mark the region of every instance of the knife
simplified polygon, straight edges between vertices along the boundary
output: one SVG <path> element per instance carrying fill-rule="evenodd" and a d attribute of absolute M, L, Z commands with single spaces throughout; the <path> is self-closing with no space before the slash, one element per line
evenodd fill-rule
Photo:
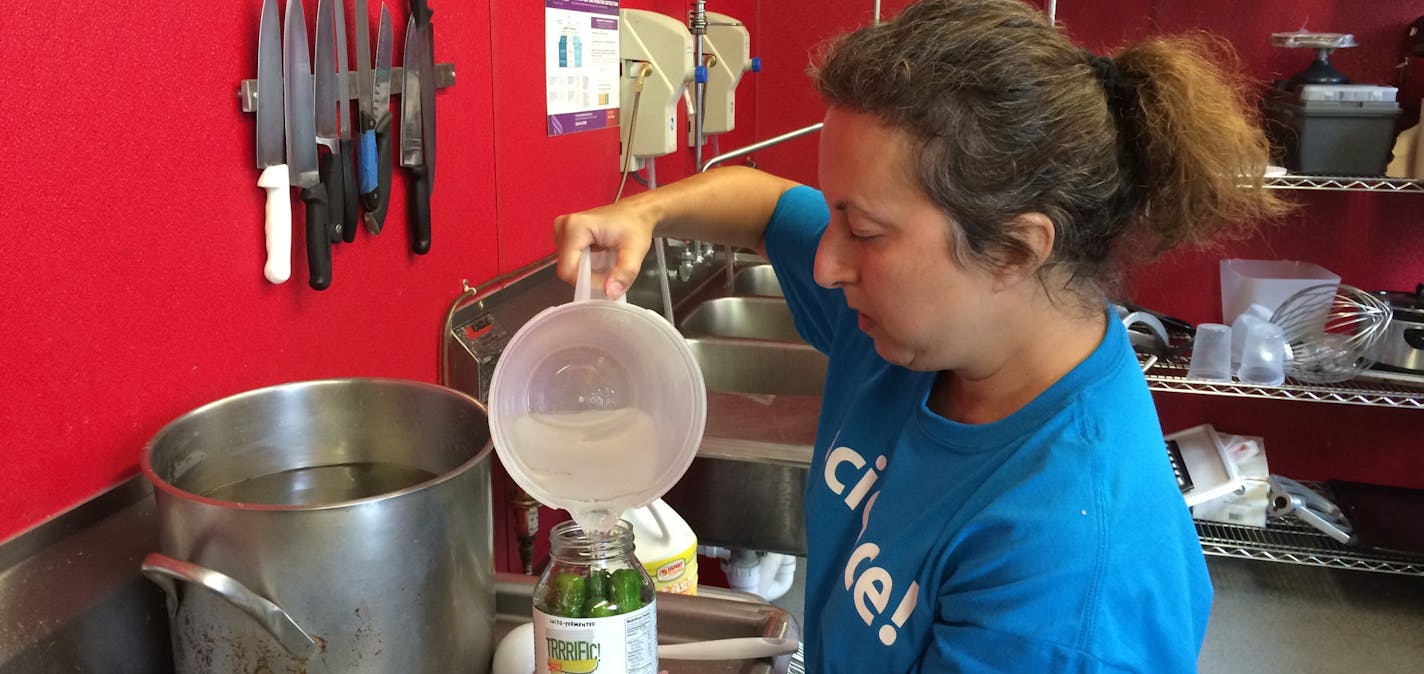
<path fill-rule="evenodd" d="M 315 73 L 315 128 L 316 142 L 328 148 L 328 153 L 321 157 L 321 181 L 327 188 L 329 215 L 327 230 L 330 244 L 342 241 L 345 203 L 343 179 L 344 175 L 340 169 L 342 158 L 338 129 L 339 114 L 336 109 L 338 99 L 334 44 L 332 35 L 334 18 L 329 0 L 319 0 L 316 18 Z"/>
<path fill-rule="evenodd" d="M 307 253 L 309 269 L 309 285 L 318 290 L 326 288 L 330 281 L 330 254 L 327 230 L 329 224 L 326 195 L 319 179 L 315 132 L 313 127 L 315 110 L 313 80 L 307 48 L 307 35 L 303 10 L 300 1 L 289 0 L 287 5 L 283 49 L 283 60 L 286 112 L 287 150 L 292 186 L 302 187 L 301 196 L 306 205 Z"/>
<path fill-rule="evenodd" d="M 259 27 L 258 54 L 256 160 L 257 167 L 263 169 L 257 184 L 266 190 L 264 235 L 267 258 L 264 267 L 264 276 L 270 283 L 279 284 L 290 278 L 291 214 L 289 170 L 285 155 L 285 109 L 282 72 L 282 41 L 277 0 L 264 0 Z"/>
<path fill-rule="evenodd" d="M 421 82 L 425 84 L 421 89 L 421 113 L 423 128 L 423 152 L 428 192 L 433 193 L 433 188 L 435 169 L 435 149 L 436 131 L 433 27 L 431 20 L 433 12 L 425 0 L 413 0 L 414 10 L 416 15 L 417 29 L 422 35 L 422 44 L 424 52 L 418 62 Z"/>
<path fill-rule="evenodd" d="M 357 72 L 357 98 L 360 130 L 357 158 L 359 191 L 363 197 L 375 189 L 375 153 L 373 89 L 374 85 L 370 61 L 369 13 L 366 0 L 355 0 L 354 10 L 355 30 L 355 57 Z"/>
<path fill-rule="evenodd" d="M 378 235 L 382 229 L 388 205 L 391 176 L 390 147 L 390 131 L 392 116 L 390 111 L 392 40 L 392 24 L 387 8 L 383 2 L 378 30 L 375 65 L 372 87 L 372 108 L 374 117 L 375 155 L 375 190 L 362 195 L 366 211 L 364 219 L 368 232 Z"/>
<path fill-rule="evenodd" d="M 337 104 L 339 119 L 339 141 L 343 160 L 340 165 L 342 176 L 342 187 L 340 191 L 343 202 L 342 217 L 336 220 L 342 224 L 340 231 L 342 239 L 348 243 L 354 241 L 359 218 L 358 187 L 354 166 L 355 154 L 352 138 L 352 132 L 347 65 L 347 50 L 344 13 L 342 0 L 333 0 L 332 5 L 335 32 Z"/>
<path fill-rule="evenodd" d="M 422 111 L 422 96 L 423 90 L 419 63 L 425 51 L 421 33 L 417 31 L 415 17 L 413 13 L 407 23 L 403 76 L 400 162 L 410 172 L 411 224 L 412 249 L 417 255 L 428 252 L 430 244 L 430 201 L 427 163 L 425 159 Z"/>

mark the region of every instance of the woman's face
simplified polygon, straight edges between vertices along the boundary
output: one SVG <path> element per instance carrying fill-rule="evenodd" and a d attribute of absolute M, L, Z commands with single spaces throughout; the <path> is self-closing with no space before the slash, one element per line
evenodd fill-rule
<path fill-rule="evenodd" d="M 909 150 L 912 139 L 904 132 L 885 126 L 872 115 L 832 107 L 827 113 L 820 141 L 819 179 L 832 216 L 816 254 L 814 276 L 820 286 L 843 289 L 848 305 L 859 314 L 859 328 L 873 338 L 878 353 L 891 363 L 922 371 L 957 370 L 972 364 L 980 346 L 994 340 L 995 312 L 994 275 L 982 268 L 961 266 L 954 260 L 950 232 L 953 225 L 948 215 L 932 202 L 919 185 Z"/>

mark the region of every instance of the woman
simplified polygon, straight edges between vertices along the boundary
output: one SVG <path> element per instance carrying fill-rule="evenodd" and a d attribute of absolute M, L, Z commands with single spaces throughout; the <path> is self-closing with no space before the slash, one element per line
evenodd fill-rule
<path fill-rule="evenodd" d="M 628 288 L 654 235 L 713 241 L 757 249 L 772 260 L 803 338 L 831 357 L 805 503 L 808 550 L 805 625 L 808 672 L 1082 671 L 1194 671 L 1209 612 L 1212 591 L 1195 531 L 1169 468 L 1153 404 L 1123 328 L 1104 299 L 1117 258 L 1136 250 L 1156 252 L 1283 209 L 1259 183 L 1243 189 L 1241 176 L 1262 176 L 1268 154 L 1262 134 L 1248 120 L 1238 87 L 1199 53 L 1209 45 L 1200 39 L 1151 40 L 1106 59 L 1081 51 L 1020 0 L 925 0 L 885 24 L 856 31 L 834 42 L 813 75 L 828 107 L 820 140 L 819 191 L 746 168 L 721 169 L 556 221 L 560 277 L 573 280 L 580 248 L 596 245 L 617 250 L 619 262 L 604 283 L 611 296 Z"/>

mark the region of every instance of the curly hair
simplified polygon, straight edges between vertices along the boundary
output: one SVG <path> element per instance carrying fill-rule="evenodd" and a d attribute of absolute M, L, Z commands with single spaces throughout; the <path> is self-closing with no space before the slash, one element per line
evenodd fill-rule
<path fill-rule="evenodd" d="M 952 239 L 959 262 L 993 266 L 1021 264 L 1031 253 L 1010 225 L 1019 214 L 1041 212 L 1054 223 L 1056 239 L 1051 257 L 1038 269 L 1040 283 L 1059 271 L 1063 284 L 1091 302 L 1116 281 L 1124 261 L 1151 258 L 1182 243 L 1203 243 L 1229 232 L 1247 231 L 1259 219 L 1282 214 L 1288 206 L 1263 185 L 1269 145 L 1246 98 L 1247 80 L 1215 62 L 1237 63 L 1227 44 L 1202 34 L 1150 38 L 1124 49 L 1111 59 L 1096 57 L 1071 42 L 1036 9 L 1019 0 L 925 0 L 909 6 L 893 20 L 846 34 L 828 44 L 810 72 L 827 104 L 871 114 L 911 136 L 921 186 L 955 223 Z"/>

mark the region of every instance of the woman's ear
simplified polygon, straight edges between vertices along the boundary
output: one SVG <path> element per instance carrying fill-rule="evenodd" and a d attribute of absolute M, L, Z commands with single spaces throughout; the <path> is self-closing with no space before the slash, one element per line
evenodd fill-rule
<path fill-rule="evenodd" d="M 1044 265 L 1052 254 L 1056 233 L 1053 223 L 1046 215 L 1036 212 L 1028 212 L 1014 217 L 1005 224 L 1012 237 L 1020 243 L 1018 259 L 1008 260 L 997 270 L 1000 289 L 1006 289 L 1028 279 L 1032 279 L 1040 267 Z"/>

